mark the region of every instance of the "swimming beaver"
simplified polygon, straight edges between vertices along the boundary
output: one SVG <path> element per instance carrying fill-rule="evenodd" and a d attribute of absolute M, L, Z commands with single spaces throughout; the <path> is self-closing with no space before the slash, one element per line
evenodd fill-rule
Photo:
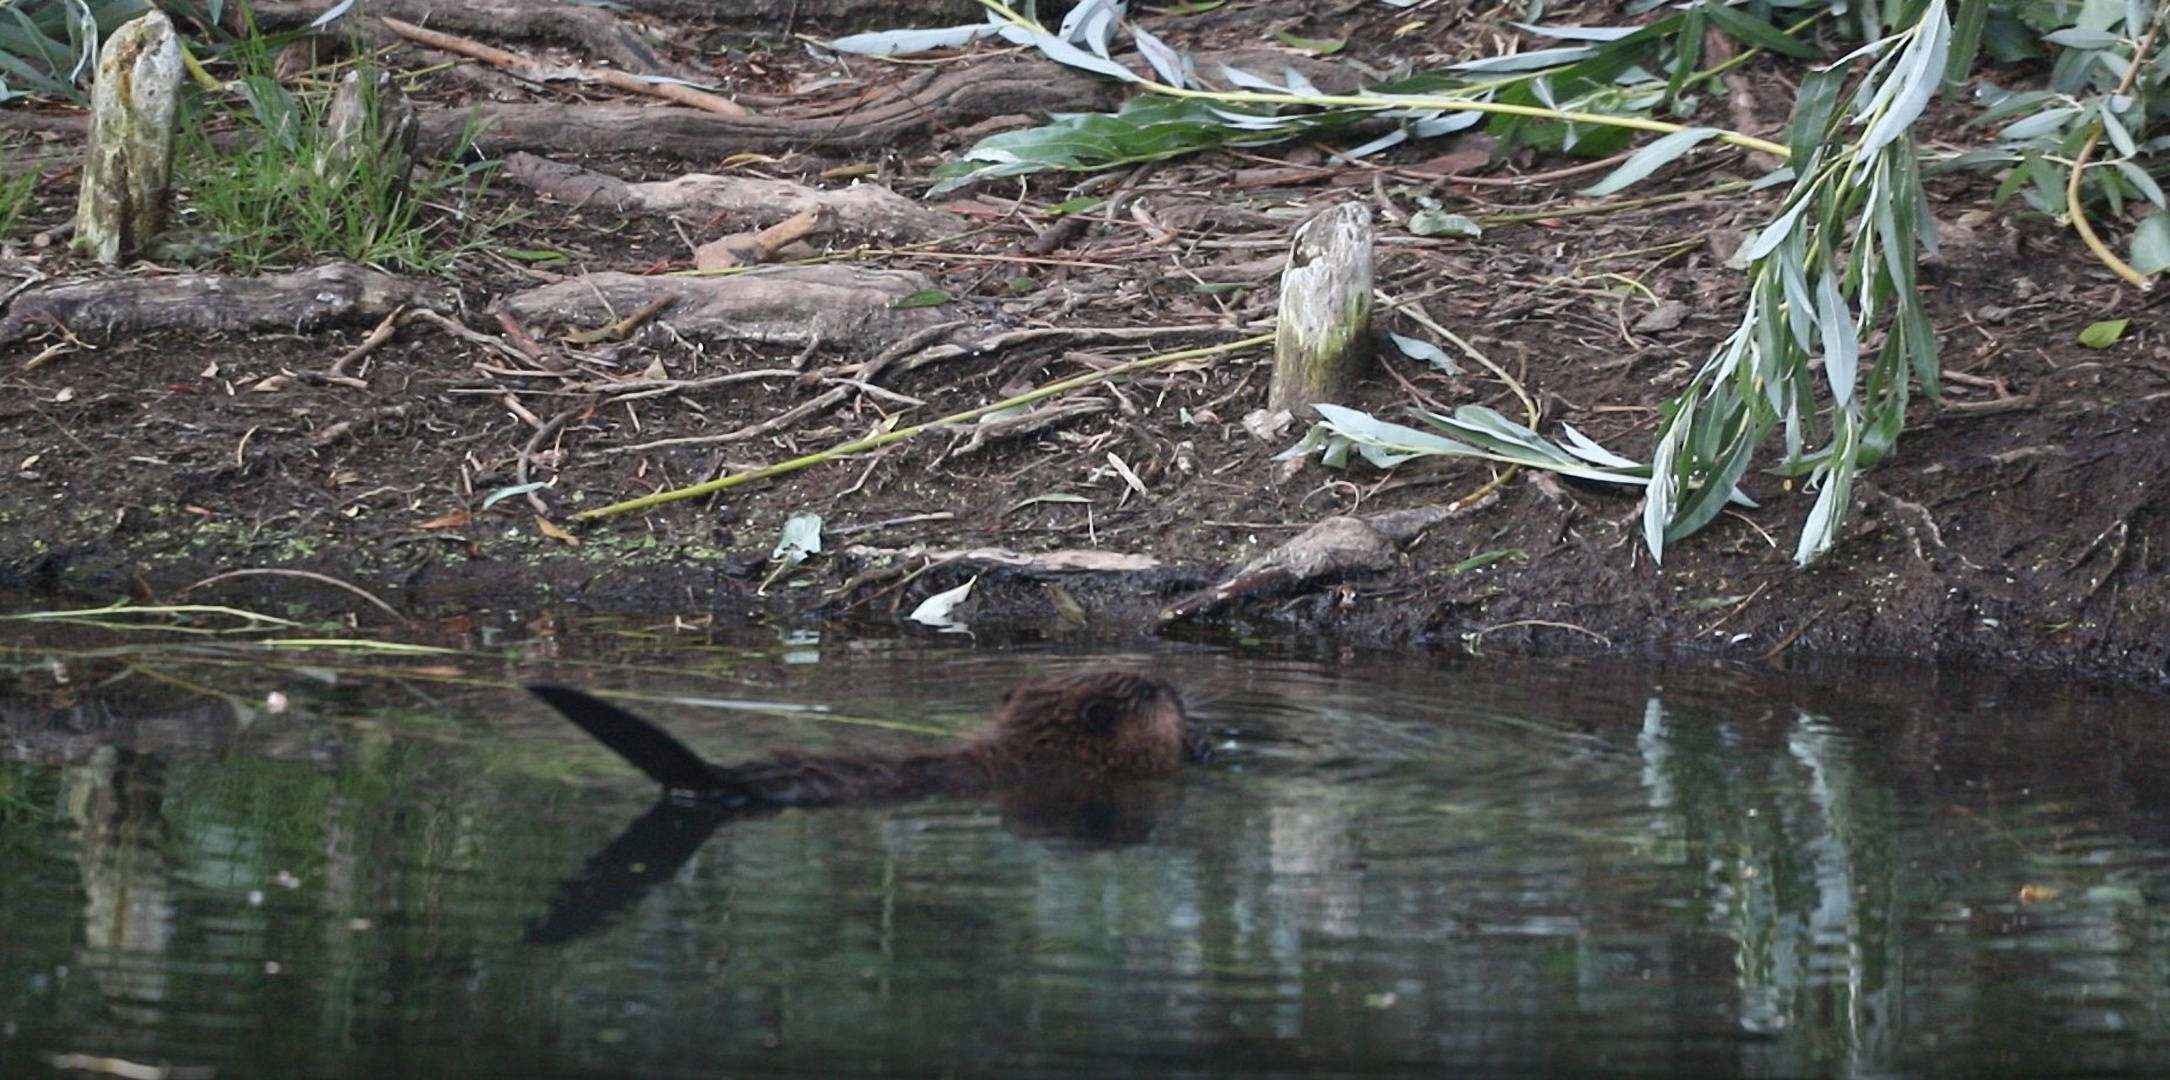
<path fill-rule="evenodd" d="M 1177 691 L 1164 681 L 1118 669 L 1034 675 L 1007 694 L 989 730 L 953 750 L 900 757 L 794 754 L 729 767 L 711 764 L 652 723 L 582 692 L 548 684 L 529 685 L 532 692 L 675 795 L 726 808 L 888 801 L 1043 784 L 1068 788 L 1110 781 L 1168 775 L 1186 761 L 1204 760 L 1210 750 L 1204 736 L 1191 727 Z"/>

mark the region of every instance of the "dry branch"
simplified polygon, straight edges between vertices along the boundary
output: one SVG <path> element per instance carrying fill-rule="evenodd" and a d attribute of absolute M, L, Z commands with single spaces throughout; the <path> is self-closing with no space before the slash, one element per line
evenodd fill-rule
<path fill-rule="evenodd" d="M 307 270 L 254 277 L 208 274 L 72 280 L 25 290 L 0 317 L 0 346 L 25 339 L 45 325 L 64 327 L 90 341 L 104 342 L 128 335 L 175 329 L 220 333 L 266 330 L 306 332 L 337 324 L 380 320 L 403 305 L 446 313 L 457 309 L 457 295 L 449 288 L 414 281 L 344 262 L 333 262 Z"/>
<path fill-rule="evenodd" d="M 739 227 L 765 227 L 810 211 L 834 214 L 836 233 L 848 240 L 879 241 L 894 244 L 927 242 L 961 233 L 972 227 L 964 217 L 924 206 L 877 184 L 859 184 L 831 191 L 785 180 L 694 173 L 659 182 L 628 182 L 603 173 L 525 153 L 509 154 L 502 175 L 559 201 L 581 206 L 598 205 L 617 210 L 638 209 L 659 213 L 686 213 L 727 216 Z"/>
<path fill-rule="evenodd" d="M 928 278 L 918 272 L 838 265 L 765 267 L 721 277 L 651 277 L 612 272 L 595 274 L 539 287 L 504 298 L 499 308 L 526 326 L 597 326 L 666 298 L 675 302 L 655 320 L 687 338 L 709 341 L 739 341 L 796 347 L 818 343 L 841 349 L 882 348 L 897 339 L 946 318 L 935 308 L 895 308 L 905 296 L 933 288 Z"/>
<path fill-rule="evenodd" d="M 1399 545 L 1455 515 L 1450 507 L 1421 507 L 1384 513 L 1365 518 L 1339 516 L 1323 519 L 1296 537 L 1244 565 L 1215 586 L 1179 599 L 1157 615 L 1153 624 L 1156 628 L 1219 611 L 1243 598 L 1271 599 L 1347 578 L 1379 573 L 1393 568 L 1399 560 Z"/>
<path fill-rule="evenodd" d="M 596 83 L 627 92 L 650 95 L 728 117 L 746 117 L 748 110 L 727 99 L 681 84 L 652 82 L 616 69 L 591 67 L 584 65 L 549 65 L 467 39 L 414 25 L 398 19 L 386 17 L 381 20 L 385 26 L 401 36 L 421 44 L 484 61 L 526 79 L 538 82 L 565 80 Z"/>
<path fill-rule="evenodd" d="M 720 151 L 782 153 L 817 145 L 834 152 L 870 151 L 973 125 L 986 119 L 1036 113 L 1098 111 L 1113 108 L 1121 97 L 1109 84 L 1052 62 L 984 62 L 906 81 L 846 115 L 816 118 L 780 111 L 767 115 L 733 118 L 703 112 L 618 104 L 596 105 L 477 103 L 472 110 L 448 110 L 423 117 L 422 144 L 439 155 L 455 147 L 471 123 L 479 127 L 476 144 L 491 155 L 523 149 L 565 154 L 616 152 L 662 155 L 687 160 L 714 160 Z"/>

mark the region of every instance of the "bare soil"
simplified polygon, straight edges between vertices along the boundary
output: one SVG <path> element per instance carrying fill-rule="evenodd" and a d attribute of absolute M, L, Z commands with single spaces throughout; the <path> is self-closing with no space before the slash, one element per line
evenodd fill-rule
<path fill-rule="evenodd" d="M 850 265 L 947 290 L 949 303 L 841 321 L 681 331 L 666 310 L 617 343 L 568 340 L 625 309 L 514 301 L 529 290 L 688 269 L 695 245 L 783 220 L 789 207 L 656 210 L 538 193 L 547 184 L 500 179 L 487 199 L 525 215 L 494 237 L 499 249 L 565 252 L 562 264 L 480 253 L 410 295 L 283 326 L 126 328 L 124 319 L 21 322 L 0 360 L 0 608 L 171 598 L 206 576 L 241 569 L 314 570 L 413 610 L 575 604 L 686 615 L 898 619 L 925 596 L 975 580 L 975 630 L 1131 634 L 1191 592 L 1330 516 L 1445 507 L 1385 567 L 1241 597 L 1158 630 L 1215 640 L 1269 634 L 1535 654 L 1648 648 L 1769 659 L 1801 654 L 1926 658 L 2170 688 L 2169 353 L 2148 298 L 2116 283 L 2055 225 L 1991 205 L 1988 181 L 1952 176 L 1932 181 L 1943 244 L 1923 291 L 1950 371 L 1940 399 L 1919 401 L 1896 456 L 1866 475 L 1845 541 L 1806 571 L 1789 554 L 1813 496 L 1757 473 L 1744 485 L 1761 507 L 1729 514 L 1652 564 L 1633 495 L 1522 472 L 1500 485 L 1481 462 L 1412 463 L 1393 472 L 1274 462 L 1303 424 L 1261 439 L 1241 423 L 1265 399 L 1267 350 L 1256 348 L 1107 382 L 1047 403 L 1035 423 L 947 428 L 711 496 L 576 526 L 573 512 L 789 459 L 1145 355 L 1250 337 L 1273 316 L 1279 259 L 1296 224 L 1334 202 L 1365 201 L 1381 222 L 1377 285 L 1463 335 L 1530 391 L 1548 433 L 1569 422 L 1618 451 L 1646 456 L 1658 411 L 1736 321 L 1743 281 L 1725 258 L 1774 205 L 1769 192 L 1589 209 L 1573 192 L 1602 172 L 1574 159 L 1492 153 L 1474 136 L 1412 145 L 1351 166 L 1300 143 L 1139 166 L 1087 187 L 1111 200 L 1068 224 L 1045 211 L 1075 193 L 1079 176 L 995 184 L 929 201 L 968 227 L 912 250 L 874 234 L 831 242 L 870 249 Z M 530 84 L 466 62 L 418 78 L 425 142 L 444 146 L 470 109 L 484 109 L 483 153 L 521 152 L 632 182 L 697 173 L 924 194 L 933 165 L 986 133 L 1120 100 L 1115 89 L 1035 59 L 982 49 L 929 65 L 818 62 L 770 26 L 652 4 L 630 15 L 661 69 L 707 73 L 757 114 L 735 119 L 566 83 Z M 1344 62 L 1436 64 L 1492 45 L 1509 13 L 1478 7 L 1419 11 L 1426 27 L 1397 35 L 1409 11 L 1279 1 L 1148 23 L 1181 48 L 1354 80 Z M 25 239 L 64 222 L 74 201 L 72 169 L 54 168 L 0 264 L 0 319 L 55 283 L 116 276 Z M 1350 404 L 1383 416 L 1477 402 L 1520 416 L 1513 388 L 1480 368 L 1449 375 L 1393 356 Z M 291 576 L 231 578 L 190 594 L 379 617 L 344 591 Z M 1710 120 L 1773 132 L 1789 107 L 1783 66 L 1747 67 Z M 506 15 L 452 31 L 565 61 L 596 27 L 545 26 Z M 1712 149 L 1630 194 L 1682 193 L 1761 174 L 1766 164 Z M 0 131 L 32 132 L 56 159 L 73 150 L 81 119 L 58 107 L 0 110 Z M 826 551 L 772 582 L 769 556 L 788 515 L 823 517 Z M 1425 197 L 1491 223 L 1480 240 L 1421 239 L 1398 227 Z M 1262 35 L 1273 28 L 1350 43 L 1329 61 L 1280 50 Z M 1034 558 L 1083 551 L 1128 555 L 1148 569 L 1080 570 Z M 2123 316 L 2133 329 L 2111 349 L 2080 346 L 2082 326 Z M 393 318 L 390 339 L 340 364 L 402 300 L 440 313 Z M 417 72 L 447 57 L 400 43 L 392 63 Z M 483 506 L 490 494 L 526 482 L 550 486 Z M 163 279 L 175 269 L 138 265 L 121 277 Z"/>

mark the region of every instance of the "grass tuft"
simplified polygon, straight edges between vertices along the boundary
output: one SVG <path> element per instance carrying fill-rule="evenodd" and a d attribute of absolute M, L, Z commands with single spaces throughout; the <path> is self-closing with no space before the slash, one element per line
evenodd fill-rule
<path fill-rule="evenodd" d="M 40 170 L 33 168 L 19 172 L 0 168 L 0 242 L 7 240 L 32 206 L 33 195 L 42 181 Z M 19 148 L 14 142 L 0 141 L 0 161 L 13 162 Z"/>
<path fill-rule="evenodd" d="M 465 131 L 450 160 L 411 164 L 399 146 L 374 143 L 359 152 L 337 152 L 324 124 L 331 102 L 330 91 L 293 93 L 265 74 L 248 74 L 233 84 L 237 91 L 220 100 L 198 97 L 182 119 L 177 168 L 181 217 L 162 255 L 183 261 L 216 264 L 243 275 L 290 267 L 332 255 L 390 271 L 448 274 L 455 259 L 478 248 L 509 217 L 475 212 L 494 174 L 495 163 L 469 162 L 473 130 Z"/>

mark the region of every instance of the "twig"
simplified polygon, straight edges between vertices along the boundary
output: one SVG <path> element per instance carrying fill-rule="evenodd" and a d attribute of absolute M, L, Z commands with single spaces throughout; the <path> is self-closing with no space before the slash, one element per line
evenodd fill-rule
<path fill-rule="evenodd" d="M 662 296 L 654 299 L 620 319 L 592 329 L 568 331 L 562 338 L 570 344 L 584 345 L 620 341 L 628 337 L 643 324 L 669 307 L 677 301 L 677 296 Z"/>
<path fill-rule="evenodd" d="M 2110 566 L 2100 574 L 2095 576 L 2084 595 L 2082 603 L 2091 601 L 2095 595 L 2115 577 L 2124 564 L 2128 545 L 2129 525 L 2122 517 L 2095 538 L 2072 564 L 2074 570 L 2089 557 L 2113 530 L 2119 535 L 2111 548 Z"/>
<path fill-rule="evenodd" d="M 77 351 L 95 351 L 96 347 L 84 342 L 70 329 L 64 326 L 58 326 L 62 339 L 47 346 L 36 355 L 25 362 L 22 369 L 25 373 L 36 370 L 53 359 Z"/>
<path fill-rule="evenodd" d="M 668 490 L 575 514 L 572 521 L 588 521 L 696 497 L 759 480 L 788 474 L 808 467 L 910 438 L 928 430 L 969 422 L 998 411 L 1032 403 L 1115 378 L 1185 360 L 1224 354 L 1271 343 L 1273 336 L 1268 333 L 1221 344 L 1161 354 L 1051 383 L 1020 395 L 921 424 L 872 435 L 840 444 L 827 450 L 758 469 L 683 488 Z"/>
<path fill-rule="evenodd" d="M 767 379 L 796 379 L 803 373 L 789 369 L 758 369 L 696 379 L 659 379 L 639 378 L 618 382 L 593 382 L 576 384 L 563 388 L 568 392 L 590 392 L 606 395 L 613 401 L 629 401 L 718 386 Z"/>
<path fill-rule="evenodd" d="M 561 411 L 539 427 L 522 447 L 516 462 L 516 485 L 530 484 L 531 466 L 542 443 L 560 431 L 571 418 L 584 409 L 577 408 Z M 550 511 L 535 491 L 529 491 L 525 497 L 536 513 L 547 515 Z"/>
<path fill-rule="evenodd" d="M 1827 604 L 1814 612 L 1767 650 L 1760 654 L 1759 658 L 1763 660 L 1774 659 L 1791 646 L 1814 625 L 1831 610 L 1831 603 Z"/>
<path fill-rule="evenodd" d="M 371 593 L 348 582 L 322 574 L 304 570 L 275 568 L 255 568 L 224 572 L 198 581 L 179 590 L 177 596 L 220 581 L 249 576 L 278 576 L 299 578 L 347 591 L 374 606 L 404 625 L 412 625 L 411 620 Z"/>
<path fill-rule="evenodd" d="M 888 450 L 874 453 L 868 460 L 867 464 L 853 484 L 832 496 L 830 502 L 837 502 L 862 490 L 870 478 L 873 472 L 888 456 Z"/>
<path fill-rule="evenodd" d="M 537 367 L 549 372 L 561 372 L 569 370 L 573 365 L 556 354 L 554 350 L 530 334 L 509 312 L 498 311 L 497 318 L 506 340 Z"/>
<path fill-rule="evenodd" d="M 1714 633 L 1742 612 L 1760 596 L 1771 587 L 1771 582 L 1765 581 L 1749 594 L 1733 605 L 1725 615 L 1701 631 L 1699 636 L 1706 636 Z"/>
<path fill-rule="evenodd" d="M 1419 302 L 1402 302 L 1380 290 L 1375 293 L 1379 302 L 1397 310 L 1454 344 L 1462 353 L 1493 373 L 1522 403 L 1527 417 L 1526 426 L 1534 430 L 1541 419 L 1541 413 L 1534 400 L 1521 383 L 1473 345 L 1432 319 Z"/>
<path fill-rule="evenodd" d="M 825 528 L 825 534 L 832 538 L 908 524 L 956 520 L 956 513 L 948 511 L 936 511 L 909 515 L 878 521 Z"/>
<path fill-rule="evenodd" d="M 370 427 L 383 420 L 405 418 L 412 409 L 408 402 L 381 407 L 357 417 L 333 423 L 304 441 L 303 448 L 307 450 L 318 450 L 351 436 L 359 428 Z"/>
<path fill-rule="evenodd" d="M 597 83 L 619 90 L 658 97 L 721 115 L 744 118 L 750 115 L 746 109 L 731 100 L 677 83 L 656 83 L 615 69 L 590 67 L 586 65 L 548 65 L 462 37 L 428 29 L 390 17 L 380 19 L 393 32 L 405 38 L 440 50 L 479 59 L 537 83 L 558 79 Z"/>
<path fill-rule="evenodd" d="M 411 313 L 413 317 L 432 323 L 452 335 L 510 360 L 525 360 L 524 356 L 505 342 L 475 330 L 455 320 L 424 308 L 416 308 Z M 490 372 L 496 374 L 508 374 L 534 376 L 564 377 L 562 372 L 540 372 L 524 370 L 514 370 L 506 372 Z"/>
<path fill-rule="evenodd" d="M 407 309 L 402 305 L 383 318 L 364 340 L 335 360 L 326 373 L 327 378 L 339 379 L 348 377 L 346 370 L 350 365 L 373 352 L 391 338 L 396 330 L 397 324 Z"/>
<path fill-rule="evenodd" d="M 1547 627 L 1572 631 L 1586 635 L 1608 648 L 1612 643 L 1608 637 L 1584 627 L 1560 621 L 1537 619 L 1520 619 L 1506 622 L 1483 628 L 1464 635 L 1466 641 L 1472 646 L 1480 644 L 1485 636 L 1496 631 L 1513 628 L 1530 627 Z"/>
<path fill-rule="evenodd" d="M 512 391 L 505 391 L 500 398 L 500 404 L 523 422 L 536 429 L 540 430 L 546 426 L 544 421 L 524 405 Z"/>
<path fill-rule="evenodd" d="M 775 417 L 719 435 L 675 437 L 622 447 L 610 448 L 601 451 L 602 456 L 617 456 L 679 446 L 713 445 L 747 440 L 788 426 L 808 415 L 838 404 L 850 395 L 852 387 L 844 386 L 833 388 Z M 576 515 L 577 521 L 585 515 Z"/>

